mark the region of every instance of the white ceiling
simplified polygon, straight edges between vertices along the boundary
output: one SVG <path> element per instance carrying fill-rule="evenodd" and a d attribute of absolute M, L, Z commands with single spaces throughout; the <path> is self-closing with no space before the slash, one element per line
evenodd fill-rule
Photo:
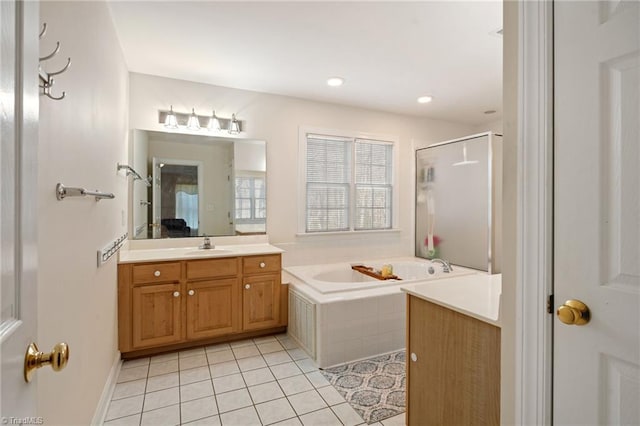
<path fill-rule="evenodd" d="M 110 4 L 115 24 L 130 71 L 244 89 L 472 124 L 479 124 L 498 119 L 502 111 L 502 38 L 489 34 L 502 26 L 502 1 L 378 2 L 253 2 L 117 1 Z M 326 79 L 332 76 L 342 76 L 346 83 L 338 88 L 326 86 Z M 434 99 L 430 104 L 417 104 L 416 97 L 430 94 Z M 498 110 L 495 115 L 484 115 L 485 110 Z"/>

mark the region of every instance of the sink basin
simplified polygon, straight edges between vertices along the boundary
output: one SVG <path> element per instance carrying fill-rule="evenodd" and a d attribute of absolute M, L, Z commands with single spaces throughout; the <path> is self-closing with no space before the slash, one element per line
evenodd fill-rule
<path fill-rule="evenodd" d="M 232 253 L 232 250 L 222 249 L 196 249 L 198 250 L 194 250 L 183 253 L 187 256 L 205 256 L 203 257 L 210 256 L 228 254 Z"/>

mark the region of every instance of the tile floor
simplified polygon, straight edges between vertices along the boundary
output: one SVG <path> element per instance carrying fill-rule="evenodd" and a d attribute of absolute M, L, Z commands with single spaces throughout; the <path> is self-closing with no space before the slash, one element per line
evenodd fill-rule
<path fill-rule="evenodd" d="M 266 425 L 359 425 L 365 423 L 359 415 L 329 383 L 304 352 L 284 334 L 209 346 L 124 362 L 106 416 L 104 426 L 127 425 L 225 425 L 243 426 Z M 404 426 L 403 414 L 374 424 L 378 426 Z"/>

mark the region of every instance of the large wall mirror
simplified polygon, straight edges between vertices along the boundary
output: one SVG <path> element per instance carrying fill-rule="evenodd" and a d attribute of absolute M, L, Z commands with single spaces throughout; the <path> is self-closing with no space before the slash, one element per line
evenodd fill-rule
<path fill-rule="evenodd" d="M 266 233 L 266 142 L 258 140 L 241 140 L 229 138 L 138 130 L 134 130 L 130 164 L 141 176 L 148 177 L 151 187 L 138 180 L 133 181 L 133 188 L 130 192 L 131 220 L 130 232 L 134 239 L 245 235 Z"/>

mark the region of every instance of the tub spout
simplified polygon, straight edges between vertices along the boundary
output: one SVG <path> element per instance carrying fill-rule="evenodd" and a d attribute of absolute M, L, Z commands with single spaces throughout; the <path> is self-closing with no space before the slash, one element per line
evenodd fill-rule
<path fill-rule="evenodd" d="M 439 263 L 442 265 L 443 271 L 444 273 L 448 273 L 452 271 L 453 269 L 449 262 L 448 262 L 445 260 L 437 258 L 431 259 L 432 264 L 433 263 Z"/>

